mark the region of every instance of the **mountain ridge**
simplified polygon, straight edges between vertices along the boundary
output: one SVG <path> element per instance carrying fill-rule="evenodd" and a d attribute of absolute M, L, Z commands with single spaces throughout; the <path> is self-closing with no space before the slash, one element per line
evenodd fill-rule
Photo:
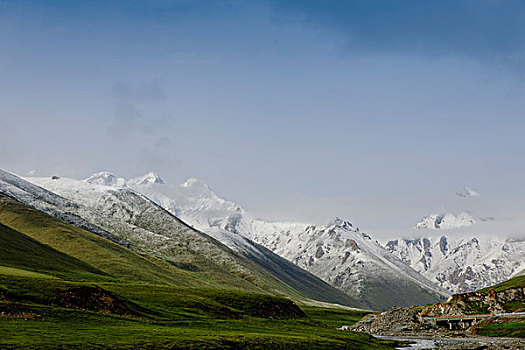
<path fill-rule="evenodd" d="M 330 284 L 356 297 L 370 307 L 381 308 L 388 308 L 392 302 L 404 306 L 405 304 L 434 302 L 446 297 L 448 293 L 411 269 L 389 253 L 380 245 L 346 221 L 338 219 L 328 225 L 317 225 L 298 223 L 268 222 L 255 218 L 238 204 L 222 199 L 200 180 L 191 179 L 178 186 L 174 186 L 164 183 L 145 182 L 130 180 L 126 181 L 126 187 L 142 194 L 192 226 L 214 237 L 236 251 L 243 252 L 253 249 L 253 245 L 248 247 L 241 241 L 248 239 L 255 242 L 280 256 L 313 273 Z M 363 254 L 352 248 L 352 240 L 356 246 L 356 241 L 365 246 Z M 332 237 L 345 236 L 348 243 Z M 375 270 L 375 279 L 369 276 L 369 270 Z M 300 240 L 306 240 L 308 247 L 301 246 Z M 326 245 L 320 244 L 322 240 L 331 241 Z M 407 294 L 405 290 L 413 291 L 413 295 Z"/>
<path fill-rule="evenodd" d="M 55 178 L 41 179 L 51 191 L 46 191 L 34 185 L 29 185 L 18 179 L 21 187 L 38 194 L 33 197 L 13 184 L 9 186 L 1 179 L 8 178 L 17 185 L 16 177 L 0 173 L 0 193 L 7 188 L 14 192 L 13 187 L 18 190 L 18 197 L 27 200 L 38 207 L 51 207 L 54 214 L 66 211 L 86 222 L 92 223 L 105 232 L 108 232 L 139 251 L 166 260 L 178 268 L 193 271 L 219 283 L 227 282 L 232 286 L 249 290 L 289 295 L 316 298 L 324 302 L 331 302 L 360 307 L 364 305 L 290 263 L 280 261 L 277 257 L 269 258 L 266 251 L 266 259 L 253 257 L 249 259 L 240 255 L 213 238 L 196 230 L 150 200 L 127 187 L 117 188 L 64 178 Z M 46 202 L 46 198 L 52 203 L 56 196 L 62 207 L 56 207 Z M 280 265 L 285 272 L 277 277 L 275 265 Z M 36 198 L 42 193 L 46 194 L 44 200 Z M 230 281 L 233 275 L 240 279 L 236 282 Z M 53 194 L 59 191 L 62 197 Z M 61 188 L 62 192 L 56 189 Z"/>

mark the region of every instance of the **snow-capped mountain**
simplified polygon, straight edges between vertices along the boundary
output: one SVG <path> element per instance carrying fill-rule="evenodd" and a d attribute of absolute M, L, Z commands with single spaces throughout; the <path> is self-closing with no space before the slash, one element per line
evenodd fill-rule
<path fill-rule="evenodd" d="M 483 222 L 493 220 L 490 218 L 486 218 L 474 216 L 466 212 L 462 212 L 458 214 L 452 213 L 433 214 L 422 217 L 421 221 L 415 224 L 415 228 L 420 229 L 452 229 L 457 228 L 468 227 L 473 225 L 478 222 Z"/>
<path fill-rule="evenodd" d="M 337 219 L 326 225 L 309 225 L 305 227 L 301 227 L 296 224 L 265 223 L 261 221 L 255 221 L 252 225 L 252 238 L 300 266 L 320 277 L 331 284 L 352 295 L 358 296 L 363 301 L 375 308 L 384 308 L 390 305 L 410 305 L 430 302 L 429 300 L 446 296 L 446 292 L 416 272 L 386 250 L 377 242 L 347 221 Z"/>
<path fill-rule="evenodd" d="M 33 178 L 32 183 L 0 170 L 0 192 L 25 204 L 123 245 L 131 248 L 139 253 L 159 256 L 177 266 L 190 266 L 208 273 L 242 276 L 244 274 L 251 275 L 249 264 L 235 256 L 228 248 L 204 234 L 191 228 L 143 196 L 128 189 L 117 189 L 111 186 L 99 185 L 67 178 Z M 238 283 L 243 282 L 241 276 Z"/>
<path fill-rule="evenodd" d="M 399 239 L 390 241 L 385 245 L 388 250 L 424 276 L 453 293 L 469 292 L 501 282 L 517 274 L 525 268 L 525 241 L 492 237 L 477 238 L 473 237 L 467 238 L 454 238 L 441 236 L 412 239 Z"/>
<path fill-rule="evenodd" d="M 357 298 L 370 307 L 383 308 L 396 304 L 403 305 L 432 301 L 448 294 L 442 287 L 451 292 L 469 291 L 497 283 L 525 269 L 523 255 L 524 243 L 518 240 L 478 239 L 473 235 L 468 239 L 437 238 L 401 239 L 389 242 L 385 248 L 348 222 L 338 219 L 326 225 L 289 222 L 268 222 L 254 217 L 237 204 L 220 198 L 202 180 L 190 179 L 178 186 L 167 184 L 158 174 L 150 173 L 127 181 L 108 172 L 93 174 L 83 181 L 57 178 L 30 178 L 29 180 L 71 200 L 61 204 L 63 208 L 59 215 L 83 221 L 85 226 L 95 222 L 98 229 L 116 240 L 125 240 L 129 244 L 130 238 L 124 235 L 111 236 L 110 232 L 134 232 L 133 243 L 157 239 L 149 234 L 141 235 L 141 227 L 130 231 L 128 227 L 114 228 L 115 222 L 105 222 L 88 215 L 84 209 L 89 208 L 107 215 L 114 215 L 116 202 L 119 208 L 116 212 L 131 219 L 137 209 L 131 203 L 138 201 L 136 192 L 144 196 L 193 227 L 208 234 L 235 251 L 260 264 L 272 260 L 271 267 L 266 266 L 274 275 L 279 273 L 280 266 L 288 260 Z M 466 212 L 428 215 L 416 225 L 421 234 L 465 228 L 493 219 L 475 216 Z M 18 196 L 49 212 L 56 211 L 56 205 L 48 203 L 64 201 L 62 197 L 53 197 L 51 192 L 40 193 L 35 197 L 48 196 L 47 201 L 42 202 L 19 192 L 20 184 L 11 187 L 4 185 L 4 192 L 17 192 Z M 290 283 L 293 279 L 290 274 L 300 273 L 292 270 L 280 278 Z M 127 201 L 124 205 L 121 199 L 129 197 Z"/>
<path fill-rule="evenodd" d="M 93 175 L 86 179 L 85 178 L 85 182 L 92 184 L 104 186 L 111 186 L 115 187 L 120 188 L 126 187 L 126 180 L 122 178 L 118 178 L 110 172 L 101 172 Z"/>
<path fill-rule="evenodd" d="M 371 308 L 385 308 L 395 305 L 408 305 L 431 302 L 447 296 L 447 292 L 420 275 L 391 254 L 375 241 L 348 222 L 337 219 L 327 225 L 314 225 L 306 223 L 280 222 L 269 222 L 255 218 L 238 204 L 220 198 L 202 180 L 190 179 L 178 186 L 166 184 L 159 176 L 151 173 L 144 176 L 126 181 L 126 187 L 142 194 L 194 227 L 210 235 L 238 252 L 246 252 L 246 240 L 255 242 L 303 268 L 350 295 L 356 297 Z"/>
<path fill-rule="evenodd" d="M 235 284 L 237 288 L 253 290 L 254 285 L 260 292 L 272 292 L 283 295 L 305 297 L 325 302 L 334 303 L 363 308 L 364 304 L 340 291 L 313 275 L 245 237 L 223 231 L 216 234 L 220 241 L 188 226 L 173 215 L 144 196 L 132 190 L 130 186 L 160 185 L 164 182 L 154 173 L 124 183 L 118 178 L 107 172 L 96 174 L 83 181 L 65 178 L 30 178 L 31 183 L 6 172 L 0 171 L 0 194 L 5 194 L 31 206 L 79 226 L 78 224 L 91 225 L 89 231 L 98 230 L 120 244 L 125 244 L 140 253 L 158 257 L 176 266 L 202 275 L 207 280 L 232 280 L 232 275 L 240 280 Z M 238 252 L 234 253 L 229 246 Z"/>

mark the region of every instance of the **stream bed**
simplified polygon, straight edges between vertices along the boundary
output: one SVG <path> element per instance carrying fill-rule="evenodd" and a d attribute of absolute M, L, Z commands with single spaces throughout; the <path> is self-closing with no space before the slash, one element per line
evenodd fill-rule
<path fill-rule="evenodd" d="M 525 349 L 525 340 L 513 338 L 500 338 L 478 337 L 453 338 L 447 337 L 434 337 L 390 336 L 375 336 L 379 338 L 395 340 L 406 342 L 412 342 L 409 345 L 395 348 L 401 350 L 408 350 L 439 349 L 452 349 L 457 350 L 480 349 Z"/>

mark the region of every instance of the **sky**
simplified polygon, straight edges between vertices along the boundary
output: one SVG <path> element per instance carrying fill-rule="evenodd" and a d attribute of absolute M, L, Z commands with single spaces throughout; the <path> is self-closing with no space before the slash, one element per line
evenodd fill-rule
<path fill-rule="evenodd" d="M 525 220 L 525 115 L 525 1 L 509 0 L 436 1 L 417 0 L 395 1 L 266 1 L 48 1 L 0 0 L 0 168 L 24 175 L 84 178 L 103 169 L 128 179 L 154 170 L 170 183 L 179 183 L 192 176 L 203 180 L 218 194 L 267 219 L 327 222 L 336 216 L 348 219 L 364 230 L 384 235 L 409 228 L 424 215 L 437 211 L 468 210 L 480 215 Z M 458 199 L 454 192 L 466 185 L 483 194 L 473 199 Z"/>

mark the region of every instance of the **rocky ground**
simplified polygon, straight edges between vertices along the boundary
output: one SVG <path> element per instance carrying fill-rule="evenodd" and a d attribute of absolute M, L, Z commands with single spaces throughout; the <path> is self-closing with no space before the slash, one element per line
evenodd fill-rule
<path fill-rule="evenodd" d="M 525 349 L 525 341 L 521 339 L 498 338 L 476 337 L 451 338 L 410 337 L 380 337 L 384 339 L 390 339 L 407 342 L 407 346 L 397 349 L 421 349 L 419 350 L 430 349 L 457 350 L 520 350 Z"/>
<path fill-rule="evenodd" d="M 410 346 L 407 345 L 406 349 L 444 349 L 459 350 L 474 349 L 479 350 L 483 349 L 494 350 L 506 349 L 511 350 L 525 349 L 525 339 L 511 338 L 501 338 L 483 337 L 470 333 L 471 329 L 463 330 L 450 330 L 446 327 L 438 326 L 424 319 L 420 308 L 403 308 L 395 307 L 390 310 L 379 314 L 375 314 L 367 315 L 364 319 L 352 326 L 348 327 L 341 327 L 342 330 L 364 331 L 373 335 L 393 339 L 406 341 L 416 343 Z M 448 308 L 444 308 L 448 310 L 454 310 L 458 312 L 453 314 L 460 314 L 460 309 Z M 428 311 L 425 307 L 422 311 Z"/>
<path fill-rule="evenodd" d="M 451 297 L 445 302 L 432 305 L 424 308 L 421 313 L 424 316 L 439 316 L 448 315 L 448 316 L 465 314 L 480 313 L 494 313 L 511 312 L 516 310 L 509 309 L 509 303 L 525 302 L 525 288 L 517 287 L 498 292 L 491 288 L 488 292 L 475 292 L 460 294 L 456 294 Z"/>

